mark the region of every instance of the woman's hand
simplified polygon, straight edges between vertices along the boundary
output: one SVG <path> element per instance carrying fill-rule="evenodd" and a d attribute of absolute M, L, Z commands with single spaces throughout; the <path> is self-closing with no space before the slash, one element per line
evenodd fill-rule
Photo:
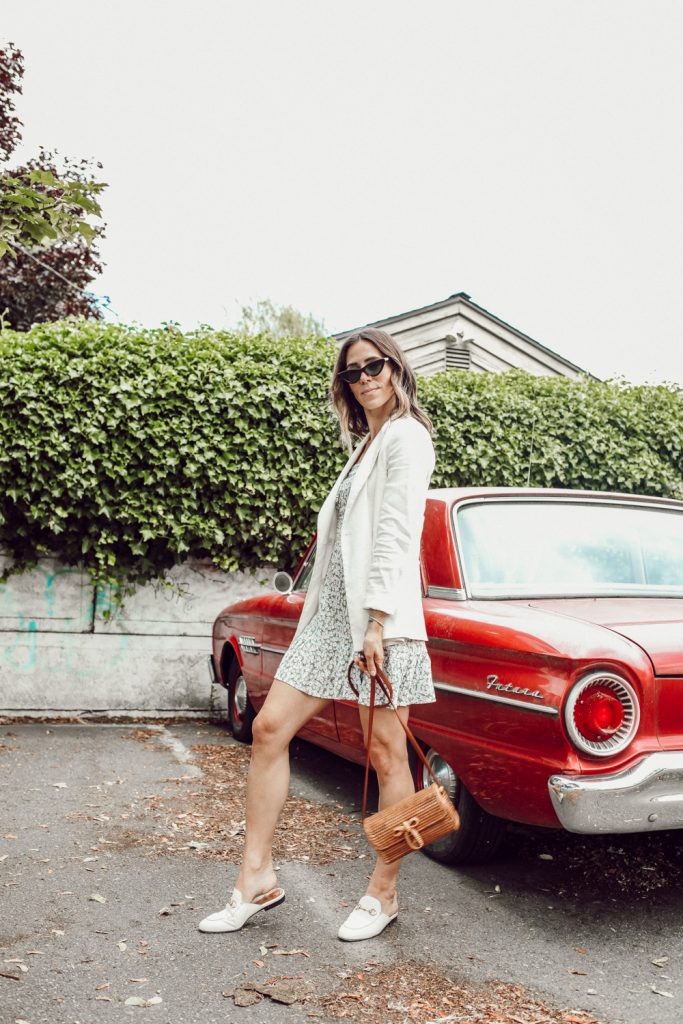
<path fill-rule="evenodd" d="M 363 660 L 359 657 L 354 659 L 354 663 L 366 674 L 370 676 L 376 675 L 376 667 L 382 667 L 384 662 L 383 635 L 383 627 L 374 621 L 369 621 L 366 631 L 363 644 Z"/>

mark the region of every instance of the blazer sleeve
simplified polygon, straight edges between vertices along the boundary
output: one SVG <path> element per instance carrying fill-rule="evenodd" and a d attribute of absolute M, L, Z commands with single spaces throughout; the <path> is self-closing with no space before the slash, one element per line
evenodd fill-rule
<path fill-rule="evenodd" d="M 410 558 L 419 558 L 419 546 L 423 525 L 426 499 L 434 463 L 434 450 L 428 431 L 417 422 L 407 425 L 412 429 L 391 429 L 386 442 L 386 470 L 387 474 L 373 546 L 372 556 L 363 604 L 364 608 L 373 608 L 391 615 L 396 611 L 398 582 Z"/>

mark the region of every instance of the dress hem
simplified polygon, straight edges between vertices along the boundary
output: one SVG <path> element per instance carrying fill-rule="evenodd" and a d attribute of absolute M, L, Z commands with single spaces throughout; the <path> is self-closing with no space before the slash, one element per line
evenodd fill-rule
<path fill-rule="evenodd" d="M 365 707 L 371 706 L 353 697 L 321 697 L 316 694 L 310 693 L 301 686 L 275 676 L 273 681 L 277 681 L 289 686 L 296 690 L 309 696 L 329 702 L 342 700 Z M 431 699 L 425 700 L 412 701 L 408 703 L 399 702 L 394 704 L 395 707 L 410 707 L 431 704 L 436 702 L 436 694 Z M 375 708 L 392 707 L 386 702 L 375 702 Z"/>

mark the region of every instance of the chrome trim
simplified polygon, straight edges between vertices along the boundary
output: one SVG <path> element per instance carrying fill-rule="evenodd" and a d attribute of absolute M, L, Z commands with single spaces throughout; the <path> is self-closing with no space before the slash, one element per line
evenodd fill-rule
<path fill-rule="evenodd" d="M 261 645 L 257 643 L 254 637 L 248 636 L 238 636 L 238 644 L 242 652 L 255 655 L 259 654 L 261 647 Z"/>
<path fill-rule="evenodd" d="M 262 644 L 261 649 L 263 652 L 279 654 L 282 655 L 286 652 L 287 648 L 282 648 L 270 646 L 271 645 Z"/>
<path fill-rule="evenodd" d="M 464 589 L 459 588 L 440 586 L 428 586 L 426 590 L 426 598 L 440 598 L 448 600 L 462 601 L 466 600 L 467 596 Z"/>
<path fill-rule="evenodd" d="M 532 691 L 527 687 L 519 687 L 511 683 L 500 683 L 498 675 L 492 674 L 486 677 L 487 690 L 495 690 L 502 693 L 506 692 L 511 693 L 518 694 L 523 697 L 531 697 L 537 700 L 545 701 L 546 697 L 537 689 Z"/>
<path fill-rule="evenodd" d="M 210 678 L 211 684 L 214 685 L 218 685 L 218 681 L 213 654 L 209 654 L 207 657 L 207 666 Z"/>
<path fill-rule="evenodd" d="M 487 692 L 477 691 L 451 684 L 435 681 L 433 685 L 435 689 L 443 692 L 454 693 L 465 696 L 495 702 L 521 710 L 550 715 L 555 717 L 559 716 L 559 708 L 526 703 L 520 700 L 497 696 Z"/>
<path fill-rule="evenodd" d="M 474 504 L 516 504 L 521 502 L 593 505 L 619 505 L 629 508 L 658 509 L 682 514 L 682 503 L 671 504 L 664 499 L 626 501 L 622 498 L 610 496 L 607 491 L 603 497 L 551 495 L 544 494 L 542 488 L 537 494 L 509 496 L 498 493 L 489 497 L 481 494 L 460 500 L 453 500 L 450 511 L 450 518 L 459 573 L 466 599 L 481 601 L 500 600 L 533 600 L 549 598 L 560 599 L 565 596 L 574 597 L 595 597 L 591 591 L 581 595 L 575 594 L 569 595 L 533 593 L 521 594 L 499 594 L 474 598 L 466 576 L 464 560 L 460 554 L 463 546 L 458 525 L 458 510 Z M 622 595 L 607 594 L 608 598 Z"/>
<path fill-rule="evenodd" d="M 586 834 L 649 832 L 683 827 L 683 750 L 651 753 L 624 770 L 608 774 L 577 776 L 552 775 L 548 780 L 548 788 L 553 807 L 562 826 L 569 831 Z"/>
<path fill-rule="evenodd" d="M 317 548 L 317 538 L 311 548 L 300 569 L 293 578 L 292 593 L 303 592 L 299 586 L 299 582 L 306 573 L 308 567 L 315 559 Z"/>

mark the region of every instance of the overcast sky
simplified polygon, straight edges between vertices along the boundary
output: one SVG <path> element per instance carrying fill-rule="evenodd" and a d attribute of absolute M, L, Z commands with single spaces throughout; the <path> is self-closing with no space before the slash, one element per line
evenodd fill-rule
<path fill-rule="evenodd" d="M 242 304 L 264 297 L 314 313 L 334 332 L 434 302 L 462 290 L 495 314 L 596 375 L 683 383 L 683 344 L 680 309 L 683 286 L 683 3 L 679 0 L 466 0 L 242 0 L 99 0 L 4 0 L 1 32 L 25 54 L 26 74 L 17 109 L 25 124 L 21 159 L 43 145 L 74 157 L 94 157 L 103 163 L 107 236 L 101 250 L 107 266 L 96 286 L 124 322 L 234 325 Z"/>

